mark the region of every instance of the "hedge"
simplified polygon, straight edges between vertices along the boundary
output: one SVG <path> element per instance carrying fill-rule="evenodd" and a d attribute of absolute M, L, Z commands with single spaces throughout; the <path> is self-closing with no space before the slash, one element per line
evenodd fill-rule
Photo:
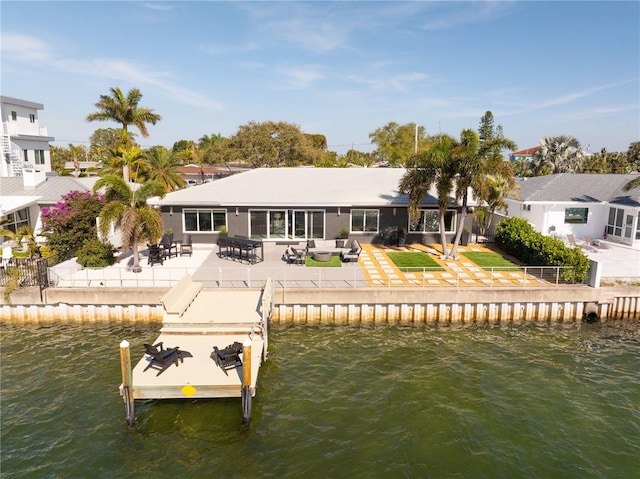
<path fill-rule="evenodd" d="M 565 267 L 562 271 L 561 278 L 565 281 L 581 283 L 587 279 L 590 266 L 590 260 L 580 249 L 567 247 L 561 240 L 543 235 L 533 229 L 526 219 L 511 217 L 500 222 L 496 227 L 495 239 L 498 246 L 508 254 L 513 256 L 525 264 L 535 266 L 560 266 Z"/>

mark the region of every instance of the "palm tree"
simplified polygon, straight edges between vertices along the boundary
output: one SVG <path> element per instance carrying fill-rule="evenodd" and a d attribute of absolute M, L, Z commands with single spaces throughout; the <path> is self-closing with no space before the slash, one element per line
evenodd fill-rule
<path fill-rule="evenodd" d="M 458 219 L 454 241 L 449 257 L 457 260 L 456 253 L 462 234 L 464 221 L 468 213 L 468 198 L 470 189 L 475 198 L 482 200 L 487 198 L 490 191 L 486 179 L 488 174 L 498 174 L 507 179 L 510 185 L 515 186 L 515 180 L 511 169 L 498 153 L 504 149 L 517 149 L 516 144 L 511 140 L 503 136 L 500 129 L 497 135 L 492 135 L 488 138 L 481 140 L 478 134 L 472 130 L 466 129 L 461 132 L 460 141 L 454 148 L 454 166 L 456 178 L 456 201 L 462 205 Z"/>
<path fill-rule="evenodd" d="M 535 174 L 540 175 L 563 173 L 567 172 L 572 173 L 580 171 L 584 156 L 581 146 L 578 140 L 571 136 L 560 135 L 553 137 L 545 137 L 540 140 L 540 149 L 535 152 L 532 159 L 533 167 Z"/>
<path fill-rule="evenodd" d="M 433 185 L 436 187 L 438 200 L 440 238 L 444 257 L 448 254 L 445 228 L 445 217 L 450 201 L 450 197 L 453 190 L 452 153 L 455 142 L 452 138 L 446 135 L 440 135 L 429 149 L 410 160 L 415 166 L 408 169 L 401 179 L 399 186 L 401 192 L 408 195 L 408 207 L 409 217 L 412 222 L 418 222 L 420 215 L 420 208 L 425 197 Z"/>
<path fill-rule="evenodd" d="M 624 185 L 623 190 L 623 191 L 627 192 L 633 189 L 640 187 L 640 176 L 637 178 L 635 178 Z"/>
<path fill-rule="evenodd" d="M 490 174 L 485 176 L 486 190 L 486 197 L 484 199 L 487 205 L 475 209 L 473 214 L 475 222 L 480 225 L 481 235 L 484 235 L 491 225 L 496 210 L 504 210 L 508 214 L 508 206 L 504 199 L 510 197 L 520 198 L 516 190 L 520 188 L 515 182 L 513 176 L 505 178 L 502 174 Z"/>
<path fill-rule="evenodd" d="M 186 183 L 180 172 L 180 163 L 178 158 L 172 151 L 168 150 L 163 146 L 157 146 L 151 148 L 145 152 L 145 158 L 149 168 L 141 174 L 141 178 L 146 181 L 154 181 L 164 186 L 166 192 L 185 187 Z"/>
<path fill-rule="evenodd" d="M 34 231 L 32 227 L 28 225 L 22 225 L 14 232 L 7 229 L 0 229 L 0 236 L 4 236 L 13 240 L 17 247 L 21 246 L 24 242 L 25 246 L 30 258 L 41 257 L 40 247 L 38 245 L 36 241 Z"/>
<path fill-rule="evenodd" d="M 99 111 L 89 114 L 86 118 L 87 121 L 115 121 L 121 124 L 121 141 L 123 145 L 130 146 L 130 138 L 128 134 L 128 126 L 136 126 L 144 138 L 149 136 L 146 124 L 150 123 L 154 125 L 163 118 L 159 115 L 154 113 L 152 109 L 138 106 L 142 96 L 140 90 L 136 88 L 132 88 L 125 97 L 123 93 L 119 87 L 110 87 L 111 96 L 105 95 L 100 95 L 100 99 L 95 105 Z M 123 172 L 123 176 L 128 182 L 128 169 L 126 163 Z"/>
<path fill-rule="evenodd" d="M 73 175 L 77 178 L 80 174 L 79 158 L 85 155 L 85 147 L 81 145 L 74 145 L 71 143 L 69 143 L 69 150 L 73 163 L 74 167 L 74 171 Z"/>
<path fill-rule="evenodd" d="M 165 189 L 161 184 L 154 182 L 148 182 L 133 190 L 124 179 L 116 175 L 111 174 L 100 178 L 93 187 L 95 192 L 105 187 L 105 197 L 106 203 L 99 215 L 100 220 L 99 229 L 101 235 L 106 236 L 112 224 L 122 232 L 122 246 L 127 249 L 132 247 L 133 253 L 133 263 L 132 272 L 141 272 L 138 254 L 138 243 L 145 240 L 155 243 L 161 237 L 163 230 L 162 218 L 160 212 L 146 203 L 147 199 L 156 196 L 164 197 Z"/>

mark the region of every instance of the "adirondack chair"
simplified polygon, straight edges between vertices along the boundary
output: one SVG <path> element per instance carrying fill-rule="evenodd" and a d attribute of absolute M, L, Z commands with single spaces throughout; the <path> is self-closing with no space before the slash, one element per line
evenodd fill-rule
<path fill-rule="evenodd" d="M 163 341 L 153 345 L 144 342 L 145 353 L 149 356 L 149 363 L 144 370 L 145 371 L 151 368 L 158 370 L 157 376 L 164 372 L 167 368 L 173 364 L 177 366 L 184 361 L 184 357 L 191 357 L 192 355 L 186 351 L 180 351 L 179 347 L 167 348 L 163 347 Z"/>
<path fill-rule="evenodd" d="M 242 365 L 239 355 L 243 350 L 242 343 L 236 341 L 231 345 L 228 346 L 221 350 L 216 346 L 214 346 L 214 351 L 211 356 L 219 367 L 227 374 L 226 370 Z"/>
<path fill-rule="evenodd" d="M 182 241 L 180 244 L 180 256 L 186 255 L 191 256 L 192 254 L 192 242 L 191 235 L 186 233 L 183 237 Z"/>
<path fill-rule="evenodd" d="M 148 264 L 152 266 L 157 263 L 162 265 L 164 260 L 164 256 L 161 248 L 157 245 L 149 245 Z"/>

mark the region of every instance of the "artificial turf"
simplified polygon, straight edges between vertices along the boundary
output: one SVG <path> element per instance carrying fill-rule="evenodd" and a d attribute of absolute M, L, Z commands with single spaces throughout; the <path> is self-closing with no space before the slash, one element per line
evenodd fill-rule
<path fill-rule="evenodd" d="M 505 270 L 519 267 L 519 266 L 506 259 L 498 253 L 492 252 L 462 252 L 460 254 L 473 262 L 477 265 L 484 269 Z"/>
<path fill-rule="evenodd" d="M 431 258 L 427 253 L 419 252 L 390 252 L 386 254 L 391 260 L 401 271 L 406 272 L 415 271 L 421 268 L 425 268 L 431 271 L 443 271 L 444 269 L 441 265 Z"/>
<path fill-rule="evenodd" d="M 314 259 L 308 254 L 306 257 L 306 267 L 341 267 L 342 265 L 341 261 L 339 256 L 332 256 L 330 261 L 325 261 L 321 262 Z"/>

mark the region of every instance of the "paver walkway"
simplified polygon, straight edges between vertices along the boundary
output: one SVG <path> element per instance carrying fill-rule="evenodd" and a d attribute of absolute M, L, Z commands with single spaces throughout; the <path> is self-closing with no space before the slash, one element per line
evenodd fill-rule
<path fill-rule="evenodd" d="M 364 271 L 369 284 L 373 286 L 385 285 L 390 286 L 520 286 L 540 286 L 548 283 L 518 269 L 494 271 L 485 270 L 468 259 L 463 257 L 459 260 L 440 260 L 442 246 L 414 244 L 403 247 L 392 247 L 369 244 L 362 244 L 363 249 L 360 255 L 359 262 Z M 386 253 L 399 251 L 412 252 L 422 251 L 441 266 L 442 271 L 431 270 L 427 268 L 410 272 L 403 272 L 397 267 Z M 492 252 L 488 248 L 477 244 L 466 247 L 458 247 L 458 253 L 471 251 L 476 252 Z"/>

